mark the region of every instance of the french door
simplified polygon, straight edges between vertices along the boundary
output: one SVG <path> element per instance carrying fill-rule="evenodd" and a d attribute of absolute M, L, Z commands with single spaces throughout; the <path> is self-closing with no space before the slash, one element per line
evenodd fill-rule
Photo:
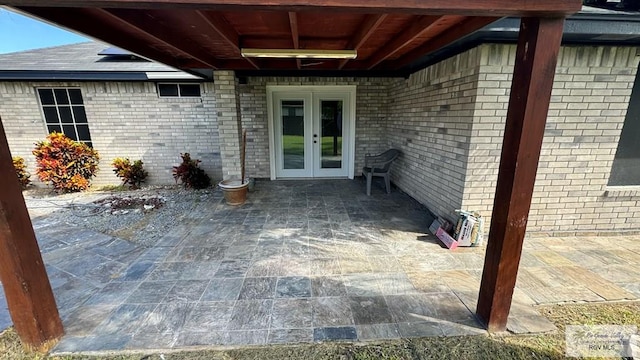
<path fill-rule="evenodd" d="M 352 89 L 325 89 L 321 88 L 292 90 L 289 88 L 271 93 L 272 102 L 273 162 L 275 166 L 275 178 L 351 177 L 353 173 L 353 140 Z"/>

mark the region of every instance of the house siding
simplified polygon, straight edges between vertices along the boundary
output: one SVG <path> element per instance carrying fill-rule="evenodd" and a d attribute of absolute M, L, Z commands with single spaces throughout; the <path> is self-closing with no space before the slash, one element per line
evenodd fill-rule
<path fill-rule="evenodd" d="M 617 191 L 607 185 L 620 134 L 628 107 L 638 65 L 635 48 L 628 47 L 582 46 L 563 46 L 560 52 L 527 229 L 529 232 L 580 233 L 630 230 L 640 228 L 640 199 L 633 191 Z M 513 68 L 515 60 L 515 45 L 482 45 L 481 60 L 467 173 L 464 186 L 463 207 L 479 211 L 489 219 L 492 209 Z"/>
<path fill-rule="evenodd" d="M 237 80 L 233 71 L 216 71 L 214 74 L 214 84 L 216 103 L 216 111 L 218 123 L 221 160 L 221 169 L 224 180 L 239 179 L 242 177 L 241 170 L 241 120 L 239 99 L 239 95 L 237 89 Z"/>
<path fill-rule="evenodd" d="M 112 172 L 110 162 L 116 157 L 126 157 L 143 160 L 150 175 L 148 184 L 169 184 L 174 182 L 170 169 L 181 161 L 179 154 L 187 151 L 195 158 L 202 160 L 201 167 L 214 178 L 221 178 L 221 164 L 213 83 L 202 83 L 202 98 L 158 98 L 154 82 L 0 82 L 0 112 L 12 154 L 24 157 L 31 172 L 35 172 L 35 160 L 31 152 L 36 142 L 45 138 L 47 132 L 35 89 L 39 87 L 76 87 L 81 89 L 93 144 L 101 157 L 98 174 L 93 185 L 119 184 L 118 180 Z"/>
<path fill-rule="evenodd" d="M 180 162 L 179 153 L 188 152 L 202 160 L 202 166 L 213 178 L 236 175 L 239 158 L 239 124 L 248 131 L 247 156 L 247 177 L 270 178 L 270 160 L 266 87 L 270 85 L 332 86 L 356 85 L 356 113 L 355 176 L 359 175 L 366 153 L 377 153 L 394 146 L 404 153 L 392 167 L 392 182 L 437 214 L 453 218 L 455 209 L 462 208 L 479 211 L 487 220 L 487 231 L 492 210 L 515 55 L 515 45 L 484 44 L 412 74 L 409 78 L 293 77 L 250 77 L 240 84 L 232 72 L 222 71 L 215 74 L 216 83 L 202 83 L 202 98 L 159 98 L 152 82 L 10 82 L 0 83 L 0 112 L 13 155 L 23 156 L 32 172 L 35 165 L 31 151 L 35 142 L 44 138 L 46 130 L 35 91 L 36 87 L 78 87 L 82 90 L 94 146 L 102 155 L 101 170 L 95 184 L 118 184 L 109 164 L 114 157 L 142 158 L 151 174 L 150 183 L 172 184 L 171 167 Z M 577 233 L 640 230 L 640 187 L 615 188 L 607 185 L 636 76 L 639 58 L 635 47 L 588 46 L 563 46 L 559 58 L 528 225 L 528 232 Z"/>
<path fill-rule="evenodd" d="M 468 155 L 478 85 L 480 50 L 476 48 L 450 58 L 413 74 L 408 80 L 398 79 L 393 81 L 390 86 L 389 117 L 385 127 L 387 146 L 400 149 L 403 153 L 393 168 L 392 181 L 403 190 L 437 214 L 449 217 L 462 206 Z"/>
<path fill-rule="evenodd" d="M 396 185 L 437 214 L 452 218 L 456 208 L 479 211 L 485 218 L 488 231 L 492 211 L 515 56 L 515 45 L 484 44 L 415 73 L 408 80 L 394 79 L 389 85 L 388 121 L 383 125 L 388 147 L 400 148 L 404 153 L 393 169 L 392 179 Z M 616 188 L 607 185 L 635 79 L 639 61 L 634 47 L 588 46 L 563 46 L 560 52 L 527 230 L 531 233 L 575 234 L 640 230 L 640 189 L 632 187 Z"/>

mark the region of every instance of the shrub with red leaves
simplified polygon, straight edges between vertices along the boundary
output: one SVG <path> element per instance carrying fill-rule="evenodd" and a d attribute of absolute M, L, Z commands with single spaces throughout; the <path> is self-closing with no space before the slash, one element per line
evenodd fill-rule
<path fill-rule="evenodd" d="M 173 176 L 177 183 L 180 180 L 185 188 L 202 189 L 207 188 L 211 186 L 211 180 L 204 170 L 199 167 L 200 160 L 192 159 L 191 158 L 189 153 L 181 154 L 182 162 L 179 166 L 173 166 Z"/>
<path fill-rule="evenodd" d="M 36 143 L 36 148 L 32 151 L 35 156 L 37 165 L 36 173 L 40 180 L 48 184 L 52 185 L 55 190 L 59 192 L 74 192 L 86 190 L 90 185 L 91 178 L 94 177 L 98 169 L 99 156 L 97 152 L 86 144 L 74 141 L 63 134 L 54 132 L 49 135 L 46 140 Z"/>

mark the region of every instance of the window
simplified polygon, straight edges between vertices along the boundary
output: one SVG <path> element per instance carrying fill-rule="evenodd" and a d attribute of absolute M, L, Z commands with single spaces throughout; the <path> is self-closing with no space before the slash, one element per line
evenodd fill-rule
<path fill-rule="evenodd" d="M 159 83 L 158 86 L 158 93 L 160 97 L 201 97 L 200 84 L 177 84 Z"/>
<path fill-rule="evenodd" d="M 82 97 L 81 90 L 76 88 L 42 88 L 37 89 L 48 133 L 57 132 L 64 133 L 65 135 L 74 140 L 86 143 L 90 146 L 92 146 L 88 123 Z"/>
<path fill-rule="evenodd" d="M 619 140 L 617 149 L 613 163 L 608 185 L 611 186 L 635 186 L 640 185 L 640 92 L 640 72 L 636 77 L 629 104 Z"/>

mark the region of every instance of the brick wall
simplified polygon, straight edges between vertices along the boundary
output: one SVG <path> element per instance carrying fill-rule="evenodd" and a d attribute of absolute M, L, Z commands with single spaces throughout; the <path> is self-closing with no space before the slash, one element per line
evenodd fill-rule
<path fill-rule="evenodd" d="M 388 146 L 400 149 L 404 153 L 393 167 L 392 181 L 403 190 L 439 215 L 450 216 L 461 206 L 465 182 L 466 170 L 478 81 L 479 59 L 480 50 L 475 48 L 415 73 L 407 80 L 395 79 L 389 89 L 389 117 L 385 129 Z"/>
<path fill-rule="evenodd" d="M 237 180 L 241 178 L 241 120 L 239 98 L 239 94 L 237 90 L 237 80 L 233 71 L 214 71 L 214 84 L 216 103 L 216 110 L 219 132 L 220 147 L 222 164 L 221 163 L 223 178 L 227 180 L 233 179 Z"/>
<path fill-rule="evenodd" d="M 387 107 L 387 85 L 391 79 L 381 78 L 332 78 L 310 77 L 250 77 L 245 85 L 238 85 L 242 118 L 242 126 L 248 130 L 247 162 L 247 174 L 252 177 L 265 178 L 270 177 L 269 144 L 266 85 L 303 85 L 307 86 L 338 85 L 356 85 L 356 133 L 355 156 L 355 175 L 360 175 L 366 153 L 376 153 L 385 149 L 384 125 L 386 121 Z"/>
<path fill-rule="evenodd" d="M 215 178 L 221 178 L 223 166 L 220 154 L 220 143 L 228 145 L 237 158 L 237 143 L 231 145 L 223 131 L 222 141 L 218 140 L 218 118 L 229 116 L 229 140 L 237 139 L 237 120 L 248 130 L 247 175 L 253 177 L 270 177 L 266 85 L 356 85 L 356 152 L 355 176 L 359 174 L 366 153 L 377 153 L 389 147 L 399 148 L 404 154 L 394 166 L 392 180 L 402 189 L 439 215 L 450 215 L 459 207 L 479 211 L 490 221 L 516 46 L 485 44 L 415 73 L 408 79 L 374 78 L 250 77 L 246 84 L 238 84 L 231 72 L 218 73 L 217 96 L 212 83 L 204 84 L 202 99 L 159 99 L 153 83 L 0 83 L 0 111 L 13 154 L 25 157 L 29 166 L 33 168 L 32 143 L 47 135 L 34 90 L 36 86 L 77 86 L 82 89 L 94 144 L 103 157 L 99 183 L 117 183 L 108 164 L 114 156 L 127 156 L 145 160 L 154 183 L 172 183 L 170 168 L 179 161 L 178 153 L 186 151 L 203 160 L 203 167 Z M 607 184 L 638 66 L 635 47 L 580 47 L 566 46 L 561 49 L 528 227 L 529 231 L 575 232 L 640 230 L 639 187 L 612 188 Z"/>
<path fill-rule="evenodd" d="M 31 154 L 35 142 L 43 139 L 47 133 L 35 90 L 36 87 L 77 87 L 81 89 L 94 148 L 101 154 L 100 171 L 93 184 L 100 185 L 120 183 L 111 170 L 110 161 L 116 157 L 141 158 L 150 174 L 149 184 L 174 184 L 171 172 L 172 167 L 180 162 L 179 153 L 190 152 L 192 156 L 202 160 L 201 166 L 213 177 L 219 179 L 221 175 L 221 165 L 213 83 L 202 84 L 202 98 L 159 98 L 154 83 L 142 82 L 89 82 L 75 83 L 65 82 L 45 83 L 23 82 L 0 82 L 0 115 L 4 124 L 12 154 L 24 157 L 32 173 L 35 166 L 35 160 Z"/>
<path fill-rule="evenodd" d="M 607 188 L 607 184 L 635 78 L 638 65 L 635 47 L 580 47 L 566 46 L 561 49 L 558 63 L 539 167 L 528 225 L 528 231 L 569 232 L 581 232 L 638 229 L 640 222 L 640 209 L 635 192 L 628 189 Z M 489 215 L 492 208 L 494 194 L 515 54 L 515 46 L 503 45 L 484 45 L 479 48 L 482 54 L 467 174 L 464 188 L 463 207 Z"/>
<path fill-rule="evenodd" d="M 35 181 L 35 160 L 31 152 L 33 150 L 35 142 L 42 140 L 47 133 L 41 110 L 32 85 L 26 83 L 14 82 L 0 82 L 0 114 L 6 135 L 10 150 L 13 156 L 20 156 L 24 158 L 29 171 L 32 175 L 31 180 Z"/>

